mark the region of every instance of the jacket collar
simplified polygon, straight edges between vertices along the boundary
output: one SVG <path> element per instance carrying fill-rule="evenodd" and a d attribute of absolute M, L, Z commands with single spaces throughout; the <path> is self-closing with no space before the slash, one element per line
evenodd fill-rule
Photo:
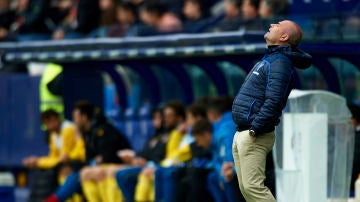
<path fill-rule="evenodd" d="M 291 46 L 285 46 L 275 45 L 271 45 L 273 46 L 268 46 L 268 49 L 266 50 L 266 54 L 271 54 L 275 52 L 290 52 L 292 50 Z"/>

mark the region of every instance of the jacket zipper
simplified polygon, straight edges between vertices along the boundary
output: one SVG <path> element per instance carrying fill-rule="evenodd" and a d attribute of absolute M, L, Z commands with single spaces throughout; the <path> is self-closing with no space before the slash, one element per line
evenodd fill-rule
<path fill-rule="evenodd" d="M 249 108 L 247 116 L 247 121 L 249 124 L 249 119 L 253 108 L 255 101 L 256 103 L 256 99 L 255 97 L 252 101 L 250 106 L 249 107 Z"/>

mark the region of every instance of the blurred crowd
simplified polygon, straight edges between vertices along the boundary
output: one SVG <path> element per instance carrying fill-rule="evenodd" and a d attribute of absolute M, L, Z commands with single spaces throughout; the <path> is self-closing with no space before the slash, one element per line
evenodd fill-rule
<path fill-rule="evenodd" d="M 85 101 L 76 102 L 73 112 L 72 123 L 62 119 L 60 113 L 50 107 L 41 113 L 41 121 L 46 127 L 49 137 L 49 155 L 40 157 L 32 156 L 25 158 L 23 162 L 24 166 L 34 170 L 35 177 L 31 187 L 30 201 L 44 201 L 49 202 L 70 201 L 79 202 L 85 200 L 91 202 L 148 201 L 189 202 L 194 201 L 239 202 L 244 201 L 239 189 L 232 154 L 232 142 L 236 127 L 231 115 L 232 97 L 206 97 L 196 101 L 188 106 L 184 106 L 180 101 L 174 100 L 168 101 L 165 105 L 152 109 L 149 118 L 153 131 L 142 148 L 136 151 L 133 147 L 141 136 L 137 134 L 138 138 L 131 141 L 127 134 L 118 130 L 104 114 L 90 103 Z M 275 187 L 273 162 L 270 153 L 267 163 L 267 184 L 273 192 Z"/>
<path fill-rule="evenodd" d="M 15 41 L 44 40 L 55 39 L 53 40 L 84 38 L 112 37 L 143 36 L 171 33 L 194 33 L 241 30 L 264 30 L 268 25 L 269 21 L 279 18 L 287 14 L 288 0 L 164 0 L 43 0 L 0 0 L 0 41 Z"/>

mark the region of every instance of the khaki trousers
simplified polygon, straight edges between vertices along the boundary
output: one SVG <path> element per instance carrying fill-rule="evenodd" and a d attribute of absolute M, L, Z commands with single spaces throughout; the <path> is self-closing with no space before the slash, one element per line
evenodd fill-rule
<path fill-rule="evenodd" d="M 233 142 L 232 150 L 239 184 L 240 189 L 243 195 L 247 202 L 274 202 L 276 201 L 274 197 L 268 188 L 264 185 L 265 175 L 266 156 L 271 150 L 273 146 L 275 141 L 275 137 L 274 132 L 263 134 L 255 138 L 250 136 L 248 130 L 244 131 L 236 132 L 234 137 Z"/>

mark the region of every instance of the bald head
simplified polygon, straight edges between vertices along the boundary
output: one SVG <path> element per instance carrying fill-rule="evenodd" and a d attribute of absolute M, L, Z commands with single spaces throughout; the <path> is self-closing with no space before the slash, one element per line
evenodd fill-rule
<path fill-rule="evenodd" d="M 268 45 L 287 45 L 296 46 L 301 42 L 302 38 L 302 31 L 300 27 L 294 22 L 289 20 L 285 20 L 275 24 L 271 24 L 270 27 L 269 32 L 267 32 L 264 36 L 265 39 Z"/>
<path fill-rule="evenodd" d="M 296 46 L 301 42 L 302 38 L 302 31 L 300 27 L 295 22 L 287 20 L 283 21 L 282 22 L 286 24 L 285 29 L 285 34 L 286 32 L 289 36 L 288 43 L 292 46 Z"/>

